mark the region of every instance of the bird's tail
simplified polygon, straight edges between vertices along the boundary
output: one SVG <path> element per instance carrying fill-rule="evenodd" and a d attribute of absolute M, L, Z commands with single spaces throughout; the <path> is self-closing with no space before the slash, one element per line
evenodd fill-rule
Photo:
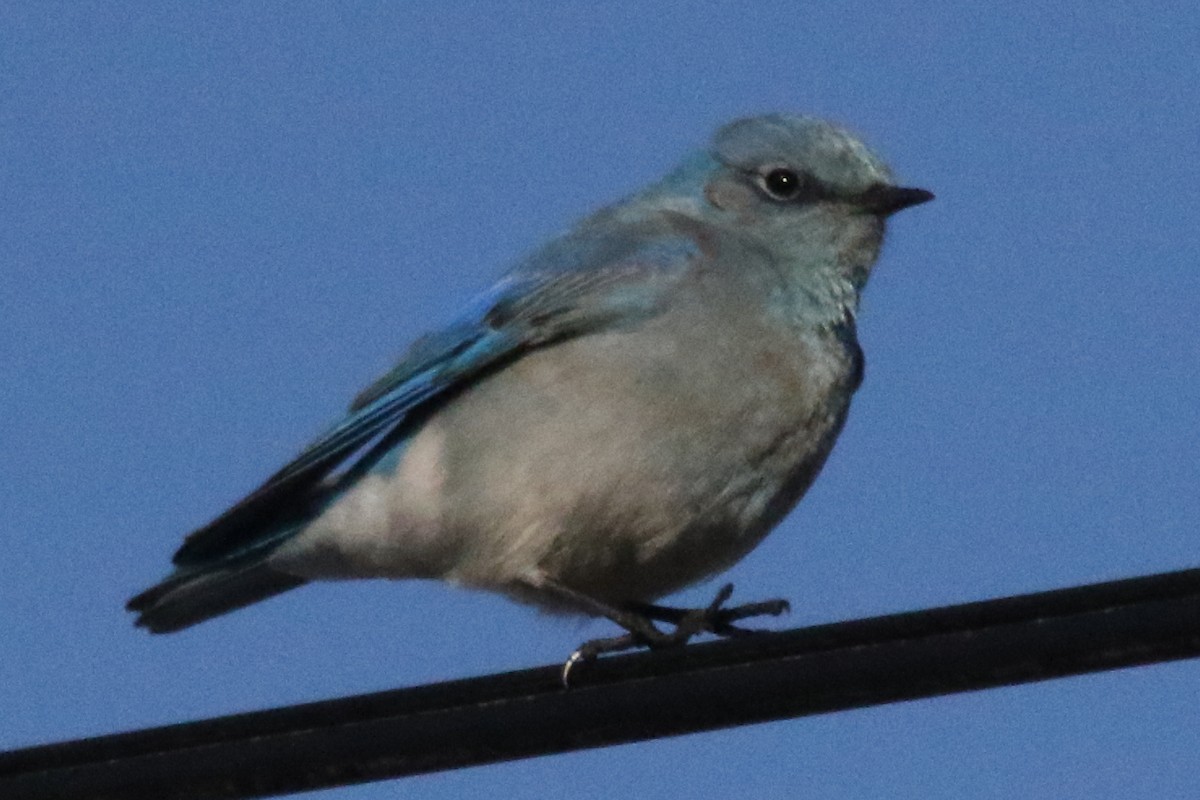
<path fill-rule="evenodd" d="M 224 614 L 303 585 L 307 580 L 270 568 L 262 558 L 197 569 L 183 569 L 130 599 L 125 608 L 139 614 L 136 624 L 154 633 L 167 633 L 177 631 L 216 616 Z"/>

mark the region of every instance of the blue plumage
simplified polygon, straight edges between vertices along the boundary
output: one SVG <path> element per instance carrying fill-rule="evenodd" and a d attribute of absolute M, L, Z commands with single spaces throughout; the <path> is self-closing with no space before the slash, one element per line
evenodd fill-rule
<path fill-rule="evenodd" d="M 359 394 L 346 416 L 238 504 L 188 537 L 175 556 L 176 573 L 129 601 L 141 624 L 157 632 L 179 629 L 315 579 L 350 577 L 434 577 L 500 592 L 550 608 L 608 614 L 621 623 L 652 599 L 722 568 L 751 548 L 799 498 L 814 477 L 840 429 L 862 369 L 853 323 L 859 294 L 878 251 L 887 214 L 930 198 L 927 192 L 894 186 L 886 167 L 856 139 L 833 125 L 808 118 L 771 115 L 736 122 L 719 131 L 713 145 L 643 192 L 597 213 L 526 258 L 454 323 L 415 342 L 398 366 Z"/>

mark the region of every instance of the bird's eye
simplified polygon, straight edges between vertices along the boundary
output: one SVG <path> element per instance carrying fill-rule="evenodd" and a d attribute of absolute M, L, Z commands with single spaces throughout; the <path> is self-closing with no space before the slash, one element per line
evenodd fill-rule
<path fill-rule="evenodd" d="M 764 189 L 774 198 L 780 200 L 790 200 L 799 194 L 804 183 L 802 177 L 795 171 L 785 168 L 776 168 L 767 173 L 762 180 Z"/>

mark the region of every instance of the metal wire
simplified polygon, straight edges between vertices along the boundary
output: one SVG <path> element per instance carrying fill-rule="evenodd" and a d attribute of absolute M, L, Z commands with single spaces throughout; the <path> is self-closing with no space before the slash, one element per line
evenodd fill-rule
<path fill-rule="evenodd" d="M 569 751 L 1191 657 L 1200 656 L 1200 568 L 1107 583 L 780 632 L 668 650 L 601 659 L 574 671 L 569 691 L 559 683 L 559 665 L 192 722 L 0 753 L 0 797 L 9 799 L 149 800 L 262 797 Z"/>

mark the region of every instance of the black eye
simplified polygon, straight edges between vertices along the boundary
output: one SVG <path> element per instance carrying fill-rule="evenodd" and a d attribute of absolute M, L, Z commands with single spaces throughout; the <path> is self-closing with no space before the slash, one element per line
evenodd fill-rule
<path fill-rule="evenodd" d="M 781 200 L 789 200 L 798 195 L 803 185 L 803 180 L 795 171 L 784 168 L 776 168 L 767 173 L 763 179 L 764 188 L 775 198 Z"/>

